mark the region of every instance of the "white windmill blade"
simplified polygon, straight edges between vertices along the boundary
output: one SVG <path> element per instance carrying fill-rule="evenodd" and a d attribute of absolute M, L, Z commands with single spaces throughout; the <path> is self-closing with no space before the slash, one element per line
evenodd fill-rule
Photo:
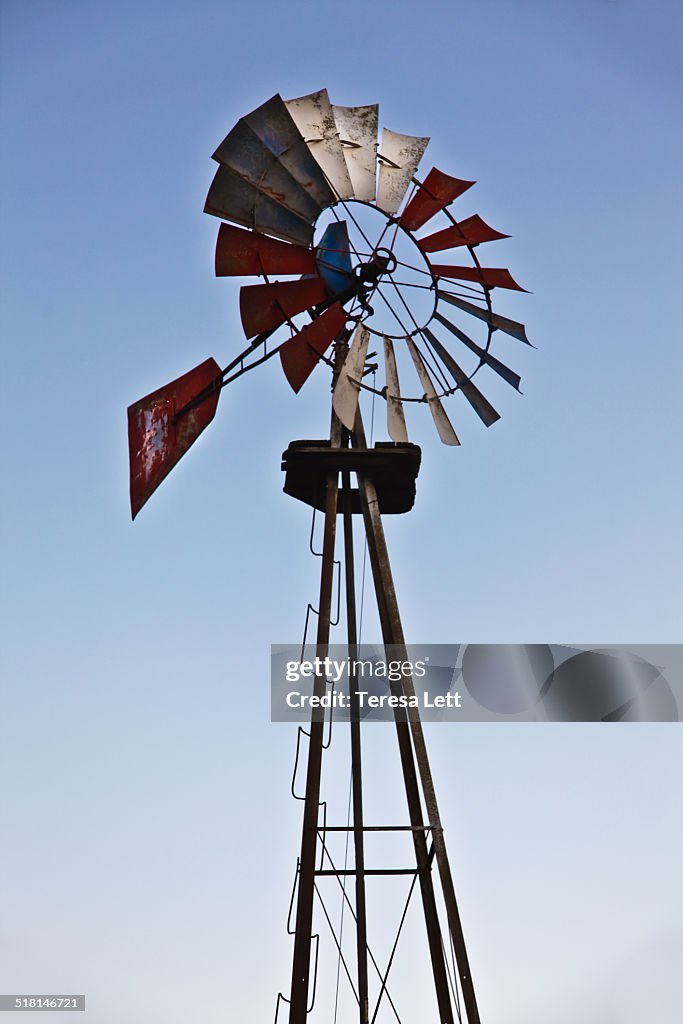
<path fill-rule="evenodd" d="M 432 380 L 419 352 L 412 339 L 406 338 L 407 344 L 425 394 L 437 431 L 442 442 L 447 445 L 458 446 L 460 442 L 445 411 L 441 402 L 436 393 Z"/>
<path fill-rule="evenodd" d="M 333 408 L 342 424 L 349 430 L 353 432 L 359 400 L 360 387 L 367 355 L 370 333 L 364 325 L 358 324 L 352 342 L 341 370 L 333 394 Z"/>
<path fill-rule="evenodd" d="M 393 441 L 404 443 L 408 442 L 408 437 L 402 402 L 400 398 L 400 392 L 398 374 L 392 340 L 385 336 L 384 341 L 386 391 L 387 409 L 387 422 L 388 432 Z"/>
<path fill-rule="evenodd" d="M 415 173 L 429 141 L 429 137 L 418 137 L 400 134 L 383 128 L 382 137 L 377 195 L 377 206 L 389 214 L 396 214 Z"/>
<path fill-rule="evenodd" d="M 348 168 L 356 200 L 374 202 L 376 193 L 379 105 L 351 107 L 332 105 L 333 112 Z"/>
<path fill-rule="evenodd" d="M 344 153 L 339 137 L 337 126 L 327 90 L 323 90 L 285 102 L 289 112 L 313 156 L 325 175 L 329 183 L 340 199 L 349 199 L 354 197 L 354 191 Z"/>

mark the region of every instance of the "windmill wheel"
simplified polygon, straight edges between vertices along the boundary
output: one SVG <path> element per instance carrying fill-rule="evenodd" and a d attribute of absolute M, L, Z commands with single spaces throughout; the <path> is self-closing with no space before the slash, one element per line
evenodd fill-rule
<path fill-rule="evenodd" d="M 422 181 L 416 174 L 429 139 L 383 130 L 378 144 L 379 106 L 346 107 L 333 105 L 325 90 L 285 102 L 278 94 L 239 121 L 212 155 L 218 164 L 204 210 L 222 220 L 216 245 L 216 275 L 262 278 L 240 290 L 240 312 L 248 347 L 222 369 L 212 358 L 128 407 L 131 507 L 133 518 L 213 418 L 222 387 L 278 353 L 290 387 L 298 392 L 320 362 L 332 364 L 327 353 L 337 338 L 352 342 L 334 388 L 333 405 L 342 423 L 352 431 L 361 389 L 370 389 L 386 399 L 388 434 L 397 443 L 408 439 L 403 403 L 427 403 L 443 443 L 460 444 L 441 400 L 458 392 L 488 427 L 500 417 L 473 378 L 483 370 L 493 372 L 519 391 L 520 376 L 492 351 L 497 331 L 529 345 L 524 326 L 495 312 L 491 294 L 498 288 L 523 291 L 506 269 L 483 266 L 477 255 L 479 245 L 507 237 L 473 214 L 458 220 L 451 207 L 473 184 L 432 168 Z M 371 339 L 384 351 L 384 384 L 377 389 L 366 381 L 375 353 L 368 353 Z M 399 382 L 400 377 L 414 381 L 406 391 Z"/>
<path fill-rule="evenodd" d="M 363 381 L 372 334 L 384 346 L 385 384 L 379 392 L 387 401 L 387 427 L 393 441 L 407 441 L 403 402 L 427 402 L 443 443 L 459 443 L 441 400 L 459 390 L 488 427 L 500 417 L 472 378 L 485 366 L 519 390 L 520 377 L 491 352 L 494 331 L 501 331 L 529 344 L 523 325 L 494 313 L 491 294 L 496 287 L 522 291 L 507 269 L 483 267 L 475 248 L 507 236 L 488 226 L 477 214 L 456 220 L 450 205 L 474 185 L 433 168 L 422 182 L 415 175 L 429 139 L 383 130 L 378 150 L 379 106 L 342 107 L 331 104 L 326 90 L 286 102 L 277 95 L 241 120 L 213 154 L 219 165 L 207 199 L 206 211 L 250 230 L 221 224 L 216 249 L 216 273 L 220 276 L 261 276 L 264 282 L 241 287 L 240 310 L 246 338 L 259 338 L 281 329 L 290 333 L 278 348 L 288 383 L 298 392 L 342 330 L 355 330 L 352 345 L 335 390 L 334 406 L 342 422 L 352 430 L 360 389 L 370 386 Z M 417 374 L 418 393 L 400 390 L 397 357 L 409 360 Z M 448 250 L 456 250 L 453 264 L 438 262 Z M 454 356 L 443 340 L 459 349 Z"/>

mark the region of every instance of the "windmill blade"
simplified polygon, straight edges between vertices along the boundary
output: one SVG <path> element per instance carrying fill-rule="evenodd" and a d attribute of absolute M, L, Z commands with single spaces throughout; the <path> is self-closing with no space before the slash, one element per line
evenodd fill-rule
<path fill-rule="evenodd" d="M 434 315 L 436 319 L 452 333 L 485 363 L 519 392 L 520 388 L 521 377 L 508 368 L 488 351 L 477 344 L 458 328 L 437 311 Z"/>
<path fill-rule="evenodd" d="M 334 221 L 328 225 L 319 244 L 316 249 L 315 258 L 317 272 L 324 282 L 329 296 L 334 296 L 348 289 L 353 278 L 350 243 L 346 221 Z"/>
<path fill-rule="evenodd" d="M 480 307 L 442 290 L 437 290 L 437 296 L 446 302 L 474 316 L 487 323 L 494 330 L 499 330 L 533 347 L 526 336 L 526 330 L 524 325 Z"/>
<path fill-rule="evenodd" d="M 327 91 L 324 89 L 317 92 L 286 101 L 286 107 L 316 162 L 322 170 L 329 184 L 339 199 L 354 198 L 354 192 L 342 145 L 339 139 L 336 122 Z"/>
<path fill-rule="evenodd" d="M 432 168 L 424 182 L 420 184 L 415 194 L 406 207 L 400 219 L 401 225 L 408 230 L 413 231 L 421 227 L 429 220 L 472 186 L 475 182 L 458 179 L 441 172 L 436 168 Z"/>
<path fill-rule="evenodd" d="M 205 203 L 204 212 L 236 223 L 259 232 L 264 232 L 295 243 L 310 245 L 313 237 L 313 225 L 309 223 L 253 186 L 228 167 L 222 164 L 216 172 Z"/>
<path fill-rule="evenodd" d="M 275 274 L 297 274 L 316 273 L 316 255 L 310 248 L 281 241 L 260 233 L 249 231 L 223 223 L 219 229 L 216 246 L 215 263 L 215 276 L 243 276 Z"/>
<path fill-rule="evenodd" d="M 431 269 L 434 276 L 472 281 L 489 288 L 497 287 L 524 292 L 528 291 L 516 283 L 507 269 L 500 268 L 467 267 L 439 265 L 432 264 Z"/>
<path fill-rule="evenodd" d="M 312 155 L 280 95 L 276 95 L 241 119 L 237 125 L 246 125 L 312 199 L 322 208 L 328 206 L 336 200 L 322 172 Z M 226 147 L 230 134 L 213 154 L 213 159 L 228 164 L 227 154 L 233 147 Z M 273 196 L 279 202 L 280 196 Z"/>
<path fill-rule="evenodd" d="M 394 442 L 408 443 L 408 437 L 402 402 L 400 398 L 400 391 L 398 374 L 392 340 L 384 335 L 384 342 L 387 412 L 387 426 L 389 435 Z"/>
<path fill-rule="evenodd" d="M 245 286 L 240 289 L 240 314 L 246 338 L 251 338 L 263 332 L 272 330 L 284 323 L 288 319 L 325 301 L 327 294 L 324 283 L 319 276 L 298 281 L 261 284 Z"/>
<path fill-rule="evenodd" d="M 340 303 L 335 303 L 281 346 L 279 351 L 282 367 L 289 384 L 295 392 L 299 391 L 331 343 L 345 327 L 347 316 Z"/>
<path fill-rule="evenodd" d="M 210 358 L 197 367 L 128 407 L 128 423 L 131 513 L 133 520 L 155 490 L 214 417 L 220 392 L 221 370 L 216 361 Z M 185 409 L 193 400 L 197 401 L 191 408 Z"/>
<path fill-rule="evenodd" d="M 428 371 L 416 346 L 411 338 L 406 338 L 407 345 L 425 394 L 439 437 L 444 444 L 456 446 L 461 444 L 437 394 Z"/>
<path fill-rule="evenodd" d="M 429 137 L 418 137 L 397 133 L 383 128 L 376 205 L 387 214 L 396 214 L 415 173 L 429 141 Z"/>
<path fill-rule="evenodd" d="M 373 202 L 376 196 L 377 157 L 379 106 L 375 104 L 366 106 L 350 107 L 332 105 L 332 109 L 352 184 L 355 200 Z"/>
<path fill-rule="evenodd" d="M 308 222 L 313 223 L 322 211 L 322 207 L 308 189 L 301 186 L 292 176 L 274 152 L 260 140 L 245 121 L 240 120 L 223 142 L 219 150 L 221 165 L 227 166 L 247 182 Z"/>
<path fill-rule="evenodd" d="M 423 253 L 435 252 L 466 245 L 473 246 L 485 242 L 507 238 L 511 236 L 499 232 L 489 226 L 476 214 L 447 228 L 417 241 L 419 247 Z"/>
<path fill-rule="evenodd" d="M 340 421 L 349 431 L 353 431 L 358 407 L 360 391 L 360 383 L 364 371 L 370 334 L 364 325 L 358 324 L 350 347 L 335 386 L 332 403 L 335 411 Z"/>
<path fill-rule="evenodd" d="M 455 360 L 435 336 L 432 331 L 425 327 L 422 332 L 426 337 L 436 353 L 449 371 L 465 397 L 487 428 L 500 419 L 500 415 L 479 390 L 475 384 L 461 368 Z"/>

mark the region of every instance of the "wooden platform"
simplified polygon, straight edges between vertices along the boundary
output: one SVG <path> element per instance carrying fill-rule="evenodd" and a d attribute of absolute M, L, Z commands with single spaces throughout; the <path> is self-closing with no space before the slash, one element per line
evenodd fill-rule
<path fill-rule="evenodd" d="M 330 471 L 347 470 L 351 473 L 361 472 L 373 478 L 376 487 L 381 514 L 398 514 L 410 511 L 415 503 L 416 484 L 421 458 L 421 449 L 416 445 L 409 443 L 379 442 L 371 449 L 347 448 L 331 449 L 329 440 L 303 440 L 292 442 L 283 454 L 282 468 L 285 472 L 284 492 L 314 508 L 324 511 L 327 476 Z M 340 484 L 338 507 L 340 513 L 348 496 L 353 514 L 361 514 L 358 489 L 352 486 L 347 497 Z"/>

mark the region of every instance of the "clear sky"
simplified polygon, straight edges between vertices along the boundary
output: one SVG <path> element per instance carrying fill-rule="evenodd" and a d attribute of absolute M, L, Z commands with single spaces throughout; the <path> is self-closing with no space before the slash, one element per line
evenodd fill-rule
<path fill-rule="evenodd" d="M 460 450 L 441 447 L 423 409 L 408 424 L 424 455 L 415 510 L 386 524 L 406 633 L 415 642 L 671 643 L 681 640 L 681 100 L 681 7 L 672 0 L 627 0 L 317 3 L 1 0 L 0 7 L 3 497 L 0 991 L 86 991 L 92 1024 L 140 1024 L 271 1020 L 277 989 L 288 987 L 290 946 L 284 926 L 299 840 L 300 808 L 287 798 L 295 729 L 269 723 L 269 644 L 296 642 L 317 586 L 318 563 L 308 554 L 309 515 L 281 492 L 280 454 L 292 438 L 325 436 L 329 418 L 326 374 L 319 372 L 295 398 L 275 361 L 225 391 L 214 424 L 131 525 L 127 491 L 126 406 L 211 355 L 223 364 L 243 346 L 236 284 L 212 276 L 216 220 L 201 213 L 214 168 L 209 156 L 236 120 L 278 91 L 288 99 L 326 86 L 336 104 L 380 103 L 382 122 L 395 130 L 433 137 L 423 164 L 478 182 L 467 208 L 512 237 L 490 249 L 533 294 L 503 296 L 500 311 L 525 322 L 537 352 L 509 340 L 509 362 L 522 374 L 524 397 L 494 384 L 488 392 L 503 419 L 488 431 L 466 410 L 459 410 Z M 681 747 L 679 726 L 448 726 L 433 726 L 428 736 L 485 1024 L 636 1024 L 679 1020 L 683 950 L 680 811 Z M 399 777 L 385 769 L 391 738 L 379 725 L 368 738 L 367 771 L 382 784 L 376 799 L 399 811 Z M 420 972 L 405 996 L 409 1019 L 423 1020 Z M 397 914 L 393 899 L 377 890 L 375 912 L 380 928 Z M 332 789 L 345 805 L 344 768 L 331 766 Z M 318 1020 L 332 1019 L 322 995 Z M 365 638 L 378 638 L 368 613 Z"/>

